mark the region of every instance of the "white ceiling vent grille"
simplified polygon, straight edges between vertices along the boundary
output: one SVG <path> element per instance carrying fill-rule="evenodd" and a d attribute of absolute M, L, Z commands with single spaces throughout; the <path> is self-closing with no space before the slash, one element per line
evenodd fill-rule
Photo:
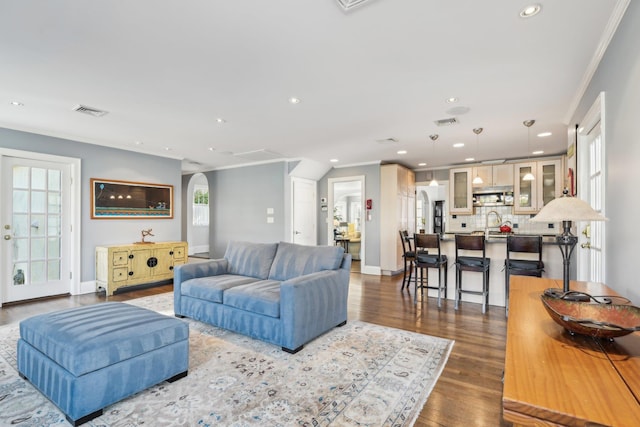
<path fill-rule="evenodd" d="M 73 112 L 74 111 L 94 116 L 95 117 L 101 117 L 107 114 L 108 114 L 108 112 L 90 107 L 82 105 L 78 105 L 73 108 Z"/>
<path fill-rule="evenodd" d="M 337 0 L 338 4 L 346 11 L 347 11 L 360 5 L 364 3 L 369 0 Z"/>
<path fill-rule="evenodd" d="M 271 151 L 265 149 L 257 150 L 239 153 L 234 153 L 233 156 L 252 161 L 268 161 L 283 158 L 281 154 Z"/>
<path fill-rule="evenodd" d="M 384 145 L 390 145 L 398 143 L 398 140 L 390 137 L 391 138 L 379 139 L 375 141 L 378 143 Z"/>
<path fill-rule="evenodd" d="M 448 126 L 458 124 L 459 122 L 456 117 L 453 117 L 449 118 L 437 120 L 436 119 L 435 124 L 438 126 Z"/>

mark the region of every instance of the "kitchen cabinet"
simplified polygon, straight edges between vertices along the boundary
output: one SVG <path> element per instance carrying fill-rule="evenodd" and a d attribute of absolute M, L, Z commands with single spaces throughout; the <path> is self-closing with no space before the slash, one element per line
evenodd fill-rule
<path fill-rule="evenodd" d="M 535 161 L 515 164 L 514 207 L 514 213 L 523 214 L 534 214 L 551 201 L 562 194 L 563 180 L 563 174 L 562 159 L 551 159 L 547 160 Z M 532 173 L 535 178 L 533 181 L 524 181 L 523 178 L 527 173 Z"/>
<path fill-rule="evenodd" d="M 407 230 L 409 235 L 413 235 L 415 231 L 416 195 L 415 176 L 414 172 L 402 166 L 394 164 L 380 166 L 381 179 L 380 240 L 381 244 L 380 253 L 380 263 L 383 273 L 393 274 L 404 268 L 402 244 L 399 235 L 399 230 Z"/>
<path fill-rule="evenodd" d="M 111 296 L 115 290 L 124 287 L 173 279 L 173 267 L 187 262 L 187 242 L 159 242 L 154 243 L 101 246 L 96 247 L 96 288 L 105 290 L 107 296 Z"/>
<path fill-rule="evenodd" d="M 478 176 L 483 180 L 483 183 L 478 185 L 473 185 L 473 187 L 485 187 L 508 186 L 514 186 L 514 169 L 513 164 L 501 164 L 499 165 L 479 166 L 473 167 L 473 172 L 472 179 Z"/>
<path fill-rule="evenodd" d="M 456 214 L 469 215 L 473 213 L 472 192 L 472 178 L 473 168 L 469 167 L 464 168 L 456 168 L 450 169 L 449 192 L 449 214 Z"/>

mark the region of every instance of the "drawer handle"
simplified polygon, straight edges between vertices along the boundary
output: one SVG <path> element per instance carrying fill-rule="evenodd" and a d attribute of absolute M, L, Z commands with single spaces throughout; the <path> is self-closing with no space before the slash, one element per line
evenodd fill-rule
<path fill-rule="evenodd" d="M 132 255 L 131 253 L 128 257 L 129 259 L 133 259 L 134 257 L 133 253 Z"/>
<path fill-rule="evenodd" d="M 169 253 L 170 255 L 174 255 L 174 251 L 170 251 Z"/>
<path fill-rule="evenodd" d="M 171 266 L 170 265 L 169 270 L 173 270 L 174 268 L 175 267 Z"/>
<path fill-rule="evenodd" d="M 147 261 L 147 266 L 151 268 L 155 267 L 158 263 L 158 259 L 155 257 L 150 257 Z"/>
<path fill-rule="evenodd" d="M 133 271 L 129 271 L 128 274 L 130 276 L 131 276 L 135 273 Z"/>

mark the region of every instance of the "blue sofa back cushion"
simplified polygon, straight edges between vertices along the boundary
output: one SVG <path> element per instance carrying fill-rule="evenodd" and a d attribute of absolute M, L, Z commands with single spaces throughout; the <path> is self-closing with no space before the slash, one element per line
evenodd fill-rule
<path fill-rule="evenodd" d="M 344 253 L 344 249 L 340 246 L 310 246 L 300 245 L 284 242 L 280 242 L 268 277 L 270 279 L 283 281 L 304 275 L 325 270 L 335 270 L 340 267 Z"/>
<path fill-rule="evenodd" d="M 227 259 L 229 266 L 228 273 L 252 277 L 260 279 L 267 279 L 272 265 L 278 244 L 276 243 L 256 243 L 231 241 L 228 245 L 224 258 Z"/>

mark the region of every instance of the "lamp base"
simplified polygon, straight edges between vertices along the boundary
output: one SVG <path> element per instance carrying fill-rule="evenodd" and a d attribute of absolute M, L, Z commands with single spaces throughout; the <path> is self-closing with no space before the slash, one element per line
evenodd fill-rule
<path fill-rule="evenodd" d="M 566 291 L 566 293 L 563 289 L 555 288 L 548 288 L 544 290 L 544 295 L 552 298 L 561 299 L 569 301 L 586 302 L 590 302 L 592 297 L 587 294 L 581 292 L 573 291 Z"/>

